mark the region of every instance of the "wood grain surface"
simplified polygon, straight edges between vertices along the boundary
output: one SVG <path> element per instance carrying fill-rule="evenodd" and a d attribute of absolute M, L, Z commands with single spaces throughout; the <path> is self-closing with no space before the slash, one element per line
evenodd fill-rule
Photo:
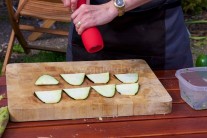
<path fill-rule="evenodd" d="M 96 118 L 78 119 L 74 119 L 47 121 L 18 122 L 9 122 L 2 138 L 42 138 L 59 138 L 82 137 L 84 138 L 89 137 L 143 137 L 150 138 L 148 137 L 159 138 L 206 138 L 207 134 L 207 110 L 203 110 L 199 111 L 194 110 L 181 99 L 179 90 L 178 81 L 175 76 L 175 70 L 163 70 L 161 71 L 154 71 L 156 75 L 170 94 L 173 100 L 172 111 L 170 114 L 162 115 L 142 115 L 122 117 L 103 117 L 102 119 Z M 0 94 L 4 94 L 7 92 L 6 87 L 6 76 L 0 78 Z M 7 97 L 0 101 L 0 107 L 7 105 Z"/>
<path fill-rule="evenodd" d="M 7 66 L 6 73 L 6 77 L 8 102 L 8 106 L 10 114 L 10 119 L 15 122 L 31 121 L 50 120 L 71 119 L 86 118 L 109 117 L 141 115 L 167 114 L 171 112 L 172 106 L 172 99 L 171 97 L 145 61 L 141 60 L 112 60 L 110 61 L 97 61 L 67 62 L 45 63 L 27 63 L 11 64 Z M 115 96 L 111 98 L 106 98 L 100 95 L 92 89 L 89 96 L 86 100 L 74 100 L 70 98 L 64 93 L 62 94 L 62 98 L 60 102 L 56 104 L 45 104 L 43 103 L 33 95 L 36 90 L 51 90 L 69 88 L 91 86 L 96 85 L 86 78 L 81 86 L 72 86 L 66 83 L 59 75 L 63 73 L 80 73 L 83 72 L 87 74 L 92 73 L 110 72 L 110 80 L 107 84 L 118 84 L 122 83 L 113 76 L 116 73 L 128 73 L 137 72 L 139 75 L 139 80 L 138 82 L 140 86 L 139 93 L 135 96 L 123 96 L 116 92 Z M 44 74 L 48 74 L 53 76 L 61 83 L 55 86 L 35 86 L 34 84 L 38 77 Z"/>

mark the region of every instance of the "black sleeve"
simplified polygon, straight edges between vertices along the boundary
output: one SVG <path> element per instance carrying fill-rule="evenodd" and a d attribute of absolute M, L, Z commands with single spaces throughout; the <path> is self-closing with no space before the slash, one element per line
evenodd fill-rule
<path fill-rule="evenodd" d="M 153 0 L 150 2 L 145 4 L 130 11 L 131 12 L 138 12 L 150 10 L 156 8 L 165 8 L 179 6 L 181 4 L 181 0 Z"/>

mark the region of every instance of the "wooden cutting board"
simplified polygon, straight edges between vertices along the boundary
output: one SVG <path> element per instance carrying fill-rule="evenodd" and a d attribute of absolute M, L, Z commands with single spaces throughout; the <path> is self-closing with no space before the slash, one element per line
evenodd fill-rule
<path fill-rule="evenodd" d="M 11 120 L 16 122 L 31 121 L 47 120 L 70 119 L 88 118 L 109 117 L 142 115 L 166 114 L 171 112 L 172 106 L 172 99 L 166 90 L 153 72 L 144 60 L 111 60 L 109 61 L 92 61 L 70 62 L 42 63 L 28 63 L 8 64 L 6 71 L 8 106 Z M 83 72 L 87 74 L 92 73 L 110 72 L 110 80 L 107 84 L 118 84 L 122 83 L 113 76 L 116 73 L 132 73 L 137 72 L 139 75 L 139 80 L 138 82 L 140 86 L 138 94 L 134 96 L 126 96 L 120 95 L 117 91 L 113 98 L 106 98 L 100 95 L 92 89 L 91 89 L 89 97 L 85 100 L 73 100 L 64 93 L 60 102 L 56 104 L 45 104 L 43 103 L 33 95 L 36 90 L 53 90 L 67 88 L 78 87 L 93 86 L 94 84 L 86 78 L 81 86 L 72 86 L 66 83 L 59 75 L 63 73 L 80 73 Z M 54 86 L 34 86 L 35 82 L 42 74 L 48 74 L 54 76 L 61 84 Z"/>

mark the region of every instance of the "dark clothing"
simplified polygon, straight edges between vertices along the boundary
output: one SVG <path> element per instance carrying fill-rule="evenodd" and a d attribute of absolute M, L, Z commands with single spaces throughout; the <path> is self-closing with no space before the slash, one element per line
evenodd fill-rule
<path fill-rule="evenodd" d="M 158 0 L 158 1 L 150 3 L 125 13 L 125 15 L 121 17 L 117 17 L 111 22 L 105 25 L 98 27 L 102 35 L 104 43 L 104 49 L 99 52 L 91 54 L 86 51 L 82 43 L 81 38 L 76 32 L 72 23 L 70 30 L 71 34 L 72 34 L 69 38 L 69 45 L 67 53 L 67 60 L 70 61 L 74 60 L 75 61 L 84 60 L 82 61 L 93 60 L 103 60 L 126 59 L 145 59 L 152 69 L 176 69 L 189 67 L 193 66 L 188 33 L 184 22 L 182 10 L 180 6 L 180 1 L 170 0 L 175 2 L 169 4 L 167 0 Z M 108 0 L 91 0 L 92 4 L 100 4 Z"/>

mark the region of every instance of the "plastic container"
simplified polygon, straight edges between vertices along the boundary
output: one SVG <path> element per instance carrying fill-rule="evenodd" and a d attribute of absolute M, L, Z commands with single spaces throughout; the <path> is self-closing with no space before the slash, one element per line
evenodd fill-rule
<path fill-rule="evenodd" d="M 197 110 L 207 109 L 207 67 L 196 67 L 192 68 L 189 68 L 177 70 L 175 75 L 178 79 L 179 81 L 180 93 L 183 100 L 194 109 Z"/>

